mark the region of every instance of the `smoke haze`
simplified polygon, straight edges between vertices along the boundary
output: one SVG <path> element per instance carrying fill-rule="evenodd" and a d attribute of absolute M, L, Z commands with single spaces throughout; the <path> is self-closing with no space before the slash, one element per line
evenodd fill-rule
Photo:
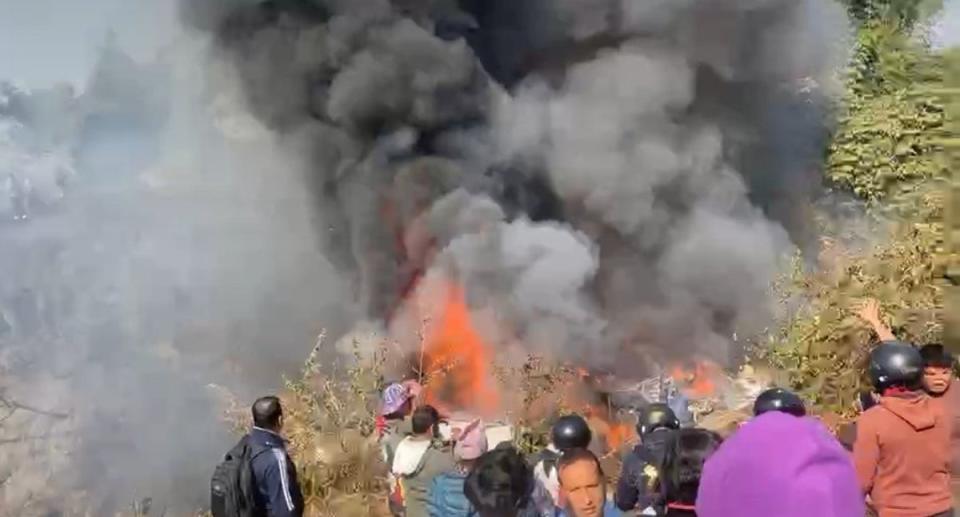
<path fill-rule="evenodd" d="M 62 419 L 18 409 L 0 424 L 0 515 L 47 515 L 89 508 L 93 515 L 111 515 L 143 497 L 153 497 L 155 510 L 180 515 L 207 505 L 206 487 L 214 465 L 233 441 L 211 383 L 223 384 L 245 403 L 256 395 L 276 390 L 284 372 L 295 374 L 323 325 L 338 333 L 338 321 L 350 322 L 349 287 L 340 282 L 316 244 L 309 199 L 299 178 L 300 157 L 277 143 L 227 92 L 205 90 L 206 44 L 176 30 L 175 3 L 156 1 L 135 10 L 101 2 L 85 6 L 100 14 L 113 7 L 116 37 L 108 37 L 103 26 L 68 8 L 33 12 L 19 2 L 5 13 L 33 13 L 19 22 L 43 33 L 44 45 L 3 30 L 2 39 L 15 42 L 20 50 L 15 64 L 3 68 L 17 84 L 0 82 L 0 386 L 3 398 L 70 416 Z M 152 51 L 144 51 L 135 38 L 147 15 L 169 14 L 152 22 L 168 28 Z M 67 84 L 48 84 L 38 70 L 56 62 Z M 91 67 L 73 47 L 92 51 Z M 0 420 L 12 408 L 0 404 Z"/>
<path fill-rule="evenodd" d="M 845 17 L 839 5 L 819 0 L 624 2 L 614 1 L 372 1 L 364 2 L 191 3 L 181 12 L 189 25 L 213 35 L 220 53 L 233 63 L 253 113 L 284 140 L 298 140 L 313 161 L 308 177 L 324 227 L 318 231 L 337 267 L 354 273 L 362 304 L 372 319 L 388 320 L 424 271 L 441 270 L 467 284 L 474 309 L 489 308 L 502 315 L 516 342 L 563 360 L 588 360 L 593 366 L 642 374 L 643 365 L 631 360 L 630 350 L 700 352 L 725 360 L 732 334 L 755 334 L 771 321 L 769 286 L 785 253 L 810 244 L 807 206 L 819 194 L 821 149 L 828 129 L 824 108 L 844 53 Z"/>
<path fill-rule="evenodd" d="M 391 318 L 415 289 L 428 290 L 434 279 L 454 278 L 466 286 L 469 301 L 492 341 L 509 353 L 535 352 L 635 378 L 648 373 L 644 357 L 682 358 L 696 352 L 722 360 L 735 351 L 730 336 L 758 332 L 771 322 L 770 284 L 784 255 L 810 244 L 808 203 L 819 194 L 821 149 L 829 124 L 824 115 L 848 25 L 840 7 L 827 0 L 679 0 L 644 2 L 612 0 L 183 0 L 155 0 L 133 10 L 106 1 L 89 5 L 113 12 L 118 36 L 110 41 L 96 24 L 79 32 L 95 59 L 63 53 L 63 86 L 50 87 L 49 66 L 31 66 L 67 43 L 84 16 L 66 11 L 52 13 L 41 38 L 0 30 L 21 45 L 8 79 L 26 81 L 28 89 L 5 85 L 0 94 L 0 372 L 15 372 L 6 394 L 73 415 L 55 424 L 21 412 L 3 438 L 48 430 L 69 436 L 47 446 L 71 451 L 68 457 L 0 444 L 0 465 L 15 465 L 0 495 L 1 507 L 11 508 L 55 491 L 88 490 L 97 514 L 107 514 L 144 495 L 180 511 L 203 505 L 209 472 L 229 443 L 206 384 L 223 383 L 245 399 L 272 387 L 304 358 L 321 326 L 337 337 L 357 326 L 384 328 L 405 344 L 416 332 Z"/>

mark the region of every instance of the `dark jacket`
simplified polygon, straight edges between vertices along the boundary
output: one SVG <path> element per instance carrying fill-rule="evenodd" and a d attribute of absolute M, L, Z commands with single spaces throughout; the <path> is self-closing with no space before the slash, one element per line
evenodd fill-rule
<path fill-rule="evenodd" d="M 667 429 L 660 429 L 652 432 L 643 437 L 643 443 L 637 446 L 624 459 L 623 465 L 615 496 L 615 501 L 618 508 L 625 511 L 637 508 L 641 510 L 651 506 L 660 508 L 663 503 L 659 488 L 659 478 L 666 446 L 673 432 Z"/>
<path fill-rule="evenodd" d="M 260 428 L 254 428 L 249 435 L 251 444 L 253 448 L 251 465 L 254 481 L 257 487 L 256 502 L 261 514 L 267 517 L 302 517 L 304 509 L 304 501 L 297 478 L 296 468 L 286 451 L 285 440 L 277 434 Z"/>

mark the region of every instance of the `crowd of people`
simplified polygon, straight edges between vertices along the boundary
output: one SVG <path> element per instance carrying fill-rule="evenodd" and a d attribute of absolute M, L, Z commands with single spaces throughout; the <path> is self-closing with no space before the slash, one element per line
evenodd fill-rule
<path fill-rule="evenodd" d="M 473 421 L 441 440 L 441 415 L 432 406 L 416 403 L 419 386 L 411 382 L 391 384 L 384 389 L 376 434 L 389 475 L 389 493 L 384 496 L 392 515 L 410 517 L 609 517 L 625 515 L 724 517 L 945 517 L 953 515 L 952 478 L 960 475 L 960 388 L 953 388 L 955 360 L 941 345 L 915 346 L 892 339 L 892 334 L 880 328 L 881 343 L 870 352 L 868 371 L 873 390 L 861 397 L 860 415 L 850 429 L 835 434 L 811 415 L 800 396 L 778 387 L 765 391 L 754 402 L 753 417 L 724 439 L 715 432 L 682 424 L 669 404 L 653 403 L 640 410 L 636 427 L 639 443 L 624 456 L 617 484 L 609 487 L 607 474 L 591 448 L 594 437 L 589 424 L 577 414 L 560 417 L 553 425 L 549 445 L 539 454 L 527 457 L 507 441 L 490 449 L 483 422 Z M 281 438 L 282 410 L 275 396 L 255 402 L 249 451 L 242 440 L 226 459 L 250 457 L 253 495 L 247 503 L 255 515 L 278 516 L 302 515 L 303 505 L 294 468 Z M 214 475 L 214 517 L 231 515 L 218 491 Z"/>

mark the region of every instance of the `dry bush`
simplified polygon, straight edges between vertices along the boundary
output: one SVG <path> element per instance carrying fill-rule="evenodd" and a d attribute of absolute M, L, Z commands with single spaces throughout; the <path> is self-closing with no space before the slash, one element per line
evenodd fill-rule
<path fill-rule="evenodd" d="M 306 506 L 305 515 L 316 517 L 335 516 L 384 516 L 385 471 L 374 434 L 377 402 L 383 382 L 382 374 L 386 356 L 386 346 L 381 346 L 374 352 L 372 360 L 361 360 L 360 344 L 355 342 L 355 353 L 350 365 L 336 363 L 324 364 L 319 359 L 325 336 L 321 333 L 298 378 L 285 380 L 285 389 L 279 394 L 284 408 L 284 433 L 289 441 L 289 452 L 295 463 Z M 218 387 L 223 402 L 225 419 L 239 434 L 247 431 L 249 424 L 248 410 L 223 389 Z"/>
<path fill-rule="evenodd" d="M 544 448 L 549 443 L 549 432 L 551 423 L 555 415 L 572 412 L 572 402 L 569 397 L 570 389 L 576 381 L 578 375 L 574 369 L 553 363 L 540 356 L 529 355 L 522 365 L 516 366 L 497 365 L 494 374 L 499 385 L 510 392 L 518 395 L 505 401 L 507 419 L 515 427 L 514 440 L 519 450 L 527 454 L 532 454 Z"/>
<path fill-rule="evenodd" d="M 324 365 L 318 360 L 323 339 L 321 335 L 299 378 L 286 381 L 286 389 L 282 396 L 285 412 L 285 433 L 290 441 L 290 452 L 296 464 L 309 515 L 382 515 L 385 474 L 374 432 L 376 413 L 380 390 L 384 382 L 382 374 L 386 359 L 386 345 L 379 345 L 371 360 L 361 360 L 359 344 L 355 343 L 355 358 L 350 365 L 334 364 Z"/>
<path fill-rule="evenodd" d="M 801 392 L 818 410 L 845 415 L 853 414 L 857 391 L 866 387 L 864 376 L 866 358 L 875 340 L 869 327 L 856 316 L 857 308 L 866 297 L 878 299 L 887 314 L 889 324 L 899 338 L 921 344 L 940 340 L 943 329 L 945 255 L 943 251 L 943 229 L 941 214 L 945 200 L 942 192 L 932 189 L 923 194 L 925 209 L 932 213 L 922 219 L 896 224 L 879 244 L 863 250 L 844 249 L 840 244 L 832 243 L 824 260 L 813 272 L 798 259 L 793 271 L 779 286 L 785 307 L 794 307 L 777 330 L 755 349 L 758 355 L 786 373 L 791 386 Z"/>
<path fill-rule="evenodd" d="M 358 350 L 347 364 L 322 364 L 318 359 L 323 341 L 322 335 L 308 358 L 299 378 L 287 380 L 281 397 L 284 407 L 284 431 L 290 442 L 290 453 L 296 463 L 307 506 L 307 516 L 340 516 L 385 515 L 385 467 L 382 462 L 374 431 L 376 415 L 389 349 L 386 343 L 378 344 L 372 359 Z M 565 411 L 561 387 L 572 385 L 576 374 L 570 369 L 550 364 L 540 358 L 531 357 L 519 367 L 495 367 L 494 371 L 501 387 L 510 387 L 518 396 L 508 405 L 507 419 L 516 426 L 515 443 L 525 452 L 533 452 L 546 445 L 550 421 L 555 414 Z M 248 425 L 246 409 L 225 396 L 226 419 L 239 431 Z"/>

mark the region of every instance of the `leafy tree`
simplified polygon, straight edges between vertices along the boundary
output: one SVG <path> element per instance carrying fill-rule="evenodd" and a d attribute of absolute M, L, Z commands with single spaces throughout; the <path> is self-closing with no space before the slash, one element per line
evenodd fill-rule
<path fill-rule="evenodd" d="M 905 206 L 913 202 L 913 197 L 903 195 L 914 193 L 929 180 L 945 176 L 947 168 L 943 153 L 937 143 L 938 133 L 944 124 L 944 106 L 934 91 L 942 82 L 943 58 L 930 51 L 925 42 L 905 32 L 893 20 L 867 20 L 860 28 L 847 82 L 846 104 L 841 111 L 838 130 L 828 151 L 827 176 L 836 188 L 849 191 L 872 204 L 895 197 Z"/>
<path fill-rule="evenodd" d="M 840 413 L 850 413 L 858 390 L 864 388 L 864 361 L 874 342 L 870 329 L 856 317 L 856 306 L 865 297 L 880 299 L 893 329 L 899 338 L 920 343 L 942 339 L 948 262 L 944 226 L 949 170 L 944 144 L 946 104 L 941 81 L 949 56 L 934 52 L 917 29 L 924 13 L 936 7 L 929 2 L 913 0 L 852 0 L 847 4 L 858 26 L 855 51 L 849 65 L 844 102 L 838 113 L 838 125 L 827 153 L 826 177 L 831 187 L 863 201 L 867 209 L 864 219 L 873 221 L 876 231 L 871 243 L 856 245 L 851 236 L 831 230 L 815 267 L 800 260 L 779 286 L 788 309 L 780 326 L 758 350 L 758 354 L 785 371 L 793 388 L 803 392 L 818 408 Z"/>
<path fill-rule="evenodd" d="M 856 23 L 866 23 L 882 20 L 892 24 L 898 31 L 909 32 L 919 20 L 929 18 L 932 13 L 936 12 L 942 8 L 942 0 L 843 0 L 851 17 Z"/>
<path fill-rule="evenodd" d="M 947 224 L 946 239 L 947 261 L 946 279 L 949 289 L 945 312 L 944 342 L 956 354 L 960 353 L 960 136 L 960 73 L 960 47 L 947 52 L 945 56 L 945 87 L 944 96 L 947 100 L 947 108 L 949 124 L 945 132 L 944 146 L 948 149 L 951 160 L 952 179 L 950 189 L 950 198 L 946 215 Z"/>

